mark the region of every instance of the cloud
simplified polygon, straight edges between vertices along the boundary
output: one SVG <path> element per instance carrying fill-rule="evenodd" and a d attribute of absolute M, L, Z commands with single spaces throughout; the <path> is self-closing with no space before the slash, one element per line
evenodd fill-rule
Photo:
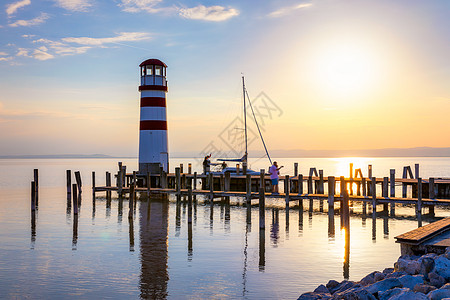
<path fill-rule="evenodd" d="M 267 16 L 272 17 L 279 17 L 290 14 L 297 10 L 302 9 L 304 9 L 312 6 L 312 3 L 302 3 L 293 6 L 283 7 L 268 14 L 270 15 Z"/>
<path fill-rule="evenodd" d="M 101 46 L 104 44 L 124 42 L 133 41 L 137 41 L 146 40 L 151 38 L 149 34 L 144 32 L 121 32 L 118 36 L 114 37 L 103 38 L 81 37 L 73 37 L 63 38 L 62 41 L 69 43 L 74 43 L 84 45 L 97 46 Z"/>
<path fill-rule="evenodd" d="M 21 0 L 7 5 L 6 12 L 8 16 L 9 16 L 15 13 L 18 9 L 31 4 L 31 1 L 29 0 Z"/>
<path fill-rule="evenodd" d="M 42 61 L 54 58 L 54 55 L 48 53 L 48 48 L 47 48 L 44 46 L 43 46 L 36 49 L 34 50 L 32 55 L 34 58 Z"/>
<path fill-rule="evenodd" d="M 174 8 L 165 7 L 167 8 L 160 7 L 158 8 L 154 6 L 156 6 L 161 3 L 162 3 L 162 0 L 121 0 L 122 4 L 118 5 L 123 8 L 123 11 L 127 12 L 136 13 L 146 11 L 144 12 L 152 13 L 162 12 L 163 10 L 174 9 Z"/>
<path fill-rule="evenodd" d="M 25 26 L 25 27 L 38 25 L 43 23 L 49 18 L 48 14 L 42 12 L 40 16 L 30 20 L 19 20 L 13 23 L 8 24 L 10 25 L 8 26 L 13 27 Z"/>
<path fill-rule="evenodd" d="M 74 11 L 81 11 L 79 12 L 87 11 L 88 8 L 92 6 L 92 3 L 91 5 L 90 0 L 55 0 L 58 6 L 59 6 L 67 10 Z"/>
<path fill-rule="evenodd" d="M 198 20 L 213 21 L 217 22 L 224 21 L 235 16 L 239 15 L 239 10 L 232 8 L 226 8 L 222 6 L 213 6 L 207 7 L 203 5 L 199 5 L 191 8 L 181 8 L 179 11 L 179 15 L 185 18 L 190 19 Z"/>
<path fill-rule="evenodd" d="M 5 52 L 0 52 L 0 56 L 4 56 L 9 55 Z"/>

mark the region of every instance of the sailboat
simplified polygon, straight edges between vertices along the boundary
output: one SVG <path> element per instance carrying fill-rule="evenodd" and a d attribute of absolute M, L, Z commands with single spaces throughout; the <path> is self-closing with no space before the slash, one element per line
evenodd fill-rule
<path fill-rule="evenodd" d="M 212 172 L 214 174 L 221 174 L 230 173 L 230 175 L 240 175 L 237 167 L 231 167 L 227 166 L 226 162 L 235 162 L 238 164 L 242 164 L 242 173 L 245 174 L 255 175 L 259 175 L 260 173 L 259 171 L 255 171 L 248 168 L 248 145 L 247 122 L 247 107 L 246 103 L 247 99 L 253 116 L 262 142 L 267 156 L 271 165 L 272 165 L 272 161 L 269 154 L 266 146 L 258 123 L 254 113 L 253 107 L 248 96 L 248 93 L 245 86 L 245 79 L 242 75 L 243 96 L 244 128 L 245 151 L 244 155 L 240 158 L 236 158 L 232 159 L 228 158 L 220 158 L 216 160 L 222 163 L 212 163 L 212 165 L 219 165 L 223 167 L 220 171 Z"/>

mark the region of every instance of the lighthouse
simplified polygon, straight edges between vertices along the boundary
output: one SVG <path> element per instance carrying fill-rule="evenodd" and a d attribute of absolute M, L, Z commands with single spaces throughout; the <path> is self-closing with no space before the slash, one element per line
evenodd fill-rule
<path fill-rule="evenodd" d="M 167 125 L 166 102 L 167 85 L 166 72 L 167 65 L 158 59 L 148 59 L 140 64 L 140 68 L 141 80 L 139 88 L 140 96 L 140 125 L 139 148 L 139 173 L 143 174 L 152 173 L 160 173 L 160 166 L 168 173 L 168 148 Z"/>

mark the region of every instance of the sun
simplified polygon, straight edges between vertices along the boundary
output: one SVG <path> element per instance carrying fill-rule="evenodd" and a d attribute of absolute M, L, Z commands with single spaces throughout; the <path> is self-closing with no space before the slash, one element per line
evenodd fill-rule
<path fill-rule="evenodd" d="M 321 89 L 334 96 L 352 96 L 359 95 L 366 92 L 376 84 L 377 75 L 377 59 L 369 49 L 353 44 L 341 44 L 324 47 L 315 54 L 315 63 L 313 67 L 314 80 Z"/>

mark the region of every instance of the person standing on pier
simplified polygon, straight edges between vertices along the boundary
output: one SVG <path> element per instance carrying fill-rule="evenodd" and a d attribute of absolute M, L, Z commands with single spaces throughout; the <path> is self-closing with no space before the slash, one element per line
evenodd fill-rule
<path fill-rule="evenodd" d="M 272 193 L 276 193 L 280 192 L 278 190 L 279 172 L 280 169 L 284 167 L 283 166 L 279 167 L 276 161 L 274 161 L 272 166 L 269 168 L 269 172 L 272 185 Z"/>
<path fill-rule="evenodd" d="M 211 154 L 206 156 L 205 157 L 203 163 L 203 172 L 204 174 L 208 174 L 210 171 L 210 167 L 211 163 L 210 160 Z"/>

